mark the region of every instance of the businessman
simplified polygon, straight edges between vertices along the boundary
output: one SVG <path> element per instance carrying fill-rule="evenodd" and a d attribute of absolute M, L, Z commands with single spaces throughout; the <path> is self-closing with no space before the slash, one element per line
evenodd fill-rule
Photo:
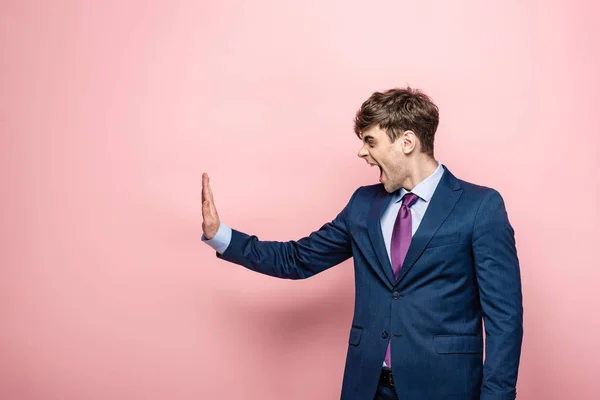
<path fill-rule="evenodd" d="M 343 400 L 388 399 L 415 400 L 457 399 L 504 400 L 515 399 L 523 330 L 523 315 L 520 270 L 513 231 L 501 196 L 496 190 L 460 180 L 434 158 L 434 139 L 439 119 L 439 109 L 425 93 L 408 87 L 373 93 L 356 112 L 354 131 L 361 141 L 359 157 L 380 171 L 379 184 L 359 187 L 342 210 L 334 219 L 306 237 L 293 241 L 282 242 L 264 241 L 231 228 L 220 222 L 207 174 L 202 175 L 203 241 L 215 248 L 217 257 L 261 273 L 281 278 L 303 280 L 353 257 L 356 283 L 355 309 L 350 332 L 341 396 Z M 483 357 L 482 319 L 485 327 L 485 363 Z"/>

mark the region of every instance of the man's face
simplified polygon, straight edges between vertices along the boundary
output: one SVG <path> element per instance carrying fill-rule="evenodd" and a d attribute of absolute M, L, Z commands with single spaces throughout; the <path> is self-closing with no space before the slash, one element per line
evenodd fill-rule
<path fill-rule="evenodd" d="M 402 136 L 392 143 L 385 131 L 379 128 L 379 126 L 374 126 L 364 131 L 362 135 L 363 144 L 357 155 L 372 166 L 378 166 L 380 171 L 379 181 L 383 184 L 386 191 L 391 193 L 401 188 L 407 176 L 407 157 L 403 148 L 403 143 Z"/>

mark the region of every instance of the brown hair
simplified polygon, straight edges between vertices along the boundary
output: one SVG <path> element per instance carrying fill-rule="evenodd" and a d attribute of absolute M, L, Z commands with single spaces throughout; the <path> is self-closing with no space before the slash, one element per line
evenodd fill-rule
<path fill-rule="evenodd" d="M 434 137 L 439 121 L 439 110 L 432 100 L 422 91 L 408 87 L 404 89 L 391 89 L 384 92 L 375 92 L 365 101 L 357 112 L 354 121 L 354 130 L 357 136 L 362 139 L 362 133 L 366 130 L 377 125 L 386 132 L 392 143 L 405 131 L 409 130 L 413 131 L 419 139 L 424 153 L 433 156 Z"/>

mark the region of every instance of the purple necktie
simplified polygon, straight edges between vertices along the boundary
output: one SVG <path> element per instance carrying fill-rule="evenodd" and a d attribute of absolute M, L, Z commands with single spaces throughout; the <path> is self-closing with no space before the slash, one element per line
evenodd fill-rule
<path fill-rule="evenodd" d="M 412 218 L 410 208 L 420 197 L 412 193 L 407 193 L 402 200 L 402 204 L 396 219 L 393 230 L 390 247 L 392 266 L 394 277 L 398 279 L 399 273 L 405 258 L 412 238 Z M 387 366 L 391 369 L 391 357 L 390 348 L 391 340 L 390 338 L 384 359 Z"/>

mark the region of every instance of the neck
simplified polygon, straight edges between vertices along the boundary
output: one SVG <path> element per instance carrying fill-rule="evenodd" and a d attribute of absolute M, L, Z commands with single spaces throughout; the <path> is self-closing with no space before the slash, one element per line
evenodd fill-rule
<path fill-rule="evenodd" d="M 421 153 L 421 154 L 416 155 L 408 170 L 408 173 L 402 187 L 409 191 L 411 191 L 421 182 L 433 174 L 433 172 L 438 168 L 438 164 L 434 157 L 426 155 Z"/>

